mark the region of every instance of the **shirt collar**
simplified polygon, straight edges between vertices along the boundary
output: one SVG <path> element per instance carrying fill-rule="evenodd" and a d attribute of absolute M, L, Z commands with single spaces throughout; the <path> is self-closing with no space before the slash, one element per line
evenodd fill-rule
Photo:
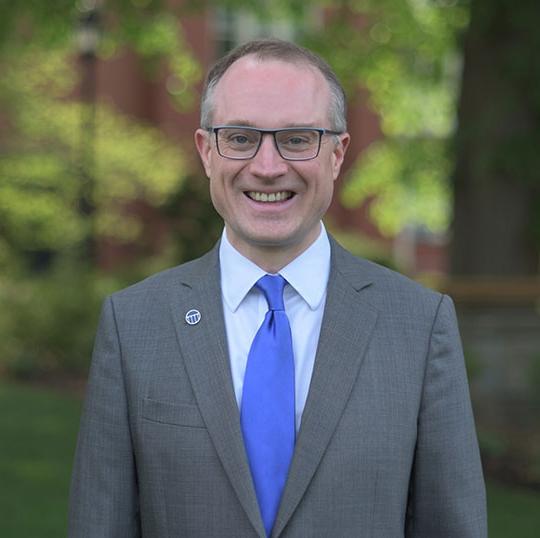
<path fill-rule="evenodd" d="M 221 275 L 221 285 L 224 301 L 231 311 L 235 312 L 247 294 L 258 280 L 267 273 L 241 254 L 232 246 L 227 238 L 226 231 L 224 228 L 222 235 L 219 250 L 219 255 Z"/>
<path fill-rule="evenodd" d="M 329 239 L 325 228 L 321 221 L 321 232 L 316 240 L 305 251 L 292 261 L 279 272 L 313 310 L 318 308 L 325 295 L 330 271 L 330 260 L 331 252 Z M 235 312 L 245 297 L 259 279 L 267 273 L 262 269 L 238 252 L 229 242 L 224 229 L 220 243 L 219 252 L 222 291 L 224 300 L 230 310 Z"/>

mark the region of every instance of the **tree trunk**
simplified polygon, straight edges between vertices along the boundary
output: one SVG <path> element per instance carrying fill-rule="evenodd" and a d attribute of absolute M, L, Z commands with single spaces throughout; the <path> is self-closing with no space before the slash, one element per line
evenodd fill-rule
<path fill-rule="evenodd" d="M 506 277 L 538 275 L 539 266 L 538 216 L 540 212 L 540 76 L 540 36 L 535 26 L 540 19 L 540 2 L 536 0 L 472 0 L 471 22 L 464 42 L 464 67 L 459 109 L 456 141 L 457 161 L 454 176 L 454 218 L 451 254 L 451 273 L 456 276 L 479 276 L 486 275 Z"/>

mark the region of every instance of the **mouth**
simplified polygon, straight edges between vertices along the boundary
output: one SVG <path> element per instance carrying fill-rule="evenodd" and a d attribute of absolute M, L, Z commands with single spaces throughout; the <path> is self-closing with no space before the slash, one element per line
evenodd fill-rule
<path fill-rule="evenodd" d="M 293 197 L 295 193 L 291 191 L 282 191 L 271 193 L 266 193 L 258 191 L 248 191 L 244 193 L 252 200 L 257 202 L 268 203 L 272 203 L 283 202 Z"/>

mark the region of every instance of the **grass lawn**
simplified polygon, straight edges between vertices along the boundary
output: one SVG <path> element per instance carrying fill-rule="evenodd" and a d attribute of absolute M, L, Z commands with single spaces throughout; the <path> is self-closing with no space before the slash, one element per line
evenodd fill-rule
<path fill-rule="evenodd" d="M 534 494 L 527 490 L 513 489 L 490 483 L 488 487 L 489 538 L 537 538 L 540 534 L 540 494 Z"/>
<path fill-rule="evenodd" d="M 66 520 L 69 479 L 76 439 L 81 404 L 77 399 L 57 392 L 12 384 L 0 383 L 0 509 L 0 538 L 61 538 L 66 536 Z M 538 538 L 540 526 L 540 495 L 488 483 L 489 538 Z"/>
<path fill-rule="evenodd" d="M 0 383 L 0 538 L 63 538 L 67 534 L 66 516 L 70 474 L 75 446 L 81 404 L 76 398 L 62 395 L 56 392 L 29 387 Z"/>

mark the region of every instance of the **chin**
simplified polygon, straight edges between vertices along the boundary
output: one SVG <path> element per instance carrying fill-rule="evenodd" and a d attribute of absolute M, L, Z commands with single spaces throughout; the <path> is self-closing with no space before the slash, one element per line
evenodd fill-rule
<path fill-rule="evenodd" d="M 271 235 L 261 235 L 252 239 L 252 244 L 258 248 L 279 249 L 279 248 L 286 249 L 297 247 L 307 240 L 305 239 L 300 239 L 296 236 L 288 234 L 275 234 Z"/>

